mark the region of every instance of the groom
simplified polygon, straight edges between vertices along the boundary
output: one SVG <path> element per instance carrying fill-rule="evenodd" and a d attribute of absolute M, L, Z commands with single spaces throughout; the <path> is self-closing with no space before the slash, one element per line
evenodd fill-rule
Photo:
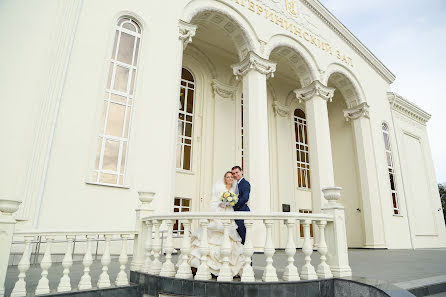
<path fill-rule="evenodd" d="M 240 166 L 234 166 L 232 169 L 233 178 L 237 180 L 237 185 L 239 193 L 238 196 L 239 200 L 234 207 L 234 211 L 251 211 L 246 203 L 249 201 L 250 192 L 250 188 L 251 190 L 250 184 L 247 180 L 243 178 L 243 172 Z M 244 220 L 234 220 L 238 227 L 237 231 L 241 238 L 243 244 L 245 243 L 246 231 Z"/>

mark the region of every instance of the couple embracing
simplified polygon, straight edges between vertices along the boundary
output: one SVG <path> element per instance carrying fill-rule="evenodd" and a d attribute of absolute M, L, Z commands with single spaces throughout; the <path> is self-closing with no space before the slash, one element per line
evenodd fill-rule
<path fill-rule="evenodd" d="M 243 172 L 240 166 L 234 166 L 231 171 L 226 172 L 223 178 L 216 183 L 213 188 L 212 197 L 210 205 L 210 211 L 217 212 L 250 211 L 248 204 L 250 193 L 250 185 L 248 181 L 243 178 Z M 224 230 L 222 222 L 218 219 L 213 219 L 208 226 L 208 243 L 210 249 L 207 262 L 210 271 L 213 275 L 218 276 L 220 269 L 223 264 L 223 258 L 221 255 L 220 250 L 223 244 L 224 234 Z M 246 233 L 245 225 L 243 220 L 235 220 L 230 229 L 229 235 L 231 246 L 231 253 L 229 259 L 229 263 L 233 276 L 239 275 L 244 264 L 243 245 L 245 241 Z M 192 236 L 192 248 L 189 259 L 190 265 L 194 268 L 199 268 L 201 254 L 199 248 L 202 235 L 201 227 Z"/>

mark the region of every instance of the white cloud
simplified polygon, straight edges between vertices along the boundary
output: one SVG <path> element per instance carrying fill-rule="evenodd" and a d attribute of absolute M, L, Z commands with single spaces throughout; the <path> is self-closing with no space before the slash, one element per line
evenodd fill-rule
<path fill-rule="evenodd" d="M 437 176 L 438 182 L 446 182 L 446 93 L 444 89 L 446 82 L 446 1 L 438 0 L 422 1 L 380 0 L 355 2 L 348 0 L 322 0 L 321 2 L 387 66 L 396 76 L 396 81 L 391 85 L 392 90 L 413 102 L 432 114 L 432 118 L 428 123 L 428 130 L 433 158 Z"/>

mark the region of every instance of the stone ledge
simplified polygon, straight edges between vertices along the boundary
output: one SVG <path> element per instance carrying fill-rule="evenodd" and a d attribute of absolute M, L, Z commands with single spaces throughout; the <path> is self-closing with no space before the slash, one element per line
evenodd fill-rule
<path fill-rule="evenodd" d="M 157 297 L 161 294 L 175 295 L 177 296 L 238 297 L 242 296 L 251 297 L 346 297 L 356 296 L 379 297 L 414 296 L 407 291 L 384 282 L 378 282 L 363 278 L 354 278 L 342 279 L 338 278 L 314 280 L 310 281 L 305 280 L 294 282 L 260 282 L 246 283 L 234 281 L 235 282 L 218 282 L 214 280 L 206 281 L 200 281 L 171 278 L 131 271 L 130 276 L 131 282 L 138 284 L 143 287 L 144 293 L 150 296 Z"/>

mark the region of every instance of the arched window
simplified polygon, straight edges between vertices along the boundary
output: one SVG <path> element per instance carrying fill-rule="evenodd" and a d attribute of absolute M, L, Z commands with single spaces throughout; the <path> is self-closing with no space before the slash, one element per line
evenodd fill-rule
<path fill-rule="evenodd" d="M 178 124 L 177 156 L 176 168 L 191 171 L 192 155 L 192 143 L 193 121 L 194 92 L 194 79 L 192 74 L 187 69 L 183 68 L 182 71 L 180 91 L 179 113 Z"/>
<path fill-rule="evenodd" d="M 130 122 L 134 96 L 134 88 L 137 66 L 138 53 L 141 37 L 141 30 L 139 25 L 132 19 L 125 17 L 119 20 L 116 26 L 112 55 L 110 61 L 108 79 L 105 93 L 103 111 L 101 123 L 101 129 L 98 138 L 98 143 L 94 176 L 94 181 L 98 183 L 116 185 L 122 185 L 124 181 L 126 162 L 126 154 L 128 147 Z"/>
<path fill-rule="evenodd" d="M 297 171 L 298 187 L 310 189 L 310 175 L 309 152 L 307 134 L 307 129 L 305 113 L 300 109 L 296 109 L 294 112 L 295 136 L 295 140 L 297 161 Z"/>
<path fill-rule="evenodd" d="M 385 148 L 389 178 L 391 193 L 392 200 L 393 210 L 394 215 L 399 215 L 400 213 L 398 196 L 396 184 L 396 179 L 394 170 L 393 157 L 391 147 L 389 131 L 387 124 L 383 123 L 382 125 L 382 129 L 385 147 Z"/>

